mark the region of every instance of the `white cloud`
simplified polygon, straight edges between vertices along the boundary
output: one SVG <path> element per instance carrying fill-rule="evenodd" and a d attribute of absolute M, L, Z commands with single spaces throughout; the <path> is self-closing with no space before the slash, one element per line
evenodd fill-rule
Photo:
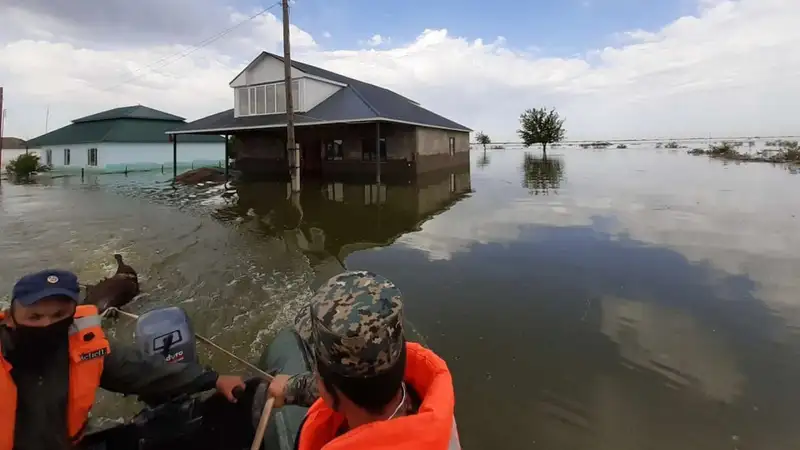
<path fill-rule="evenodd" d="M 332 36 L 330 32 L 326 31 L 324 32 L 323 33 L 323 37 L 326 38 L 331 38 Z"/>
<path fill-rule="evenodd" d="M 800 55 L 795 51 L 800 45 L 800 2 L 789 0 L 698 0 L 696 16 L 684 16 L 656 30 L 618 30 L 628 39 L 613 47 L 589 49 L 581 56 L 555 57 L 515 50 L 530 45 L 492 38 L 471 40 L 455 36 L 442 29 L 424 30 L 413 42 L 387 44 L 384 36 L 374 35 L 372 41 L 382 45 L 361 50 L 327 49 L 316 42 L 310 32 L 293 27 L 294 58 L 394 89 L 433 110 L 473 128 L 485 130 L 495 141 L 515 140 L 518 114 L 532 106 L 556 106 L 567 119 L 568 138 L 614 138 L 621 137 L 791 134 L 797 131 L 793 113 L 800 102 Z M 55 27 L 59 16 L 49 15 L 36 25 L 43 12 L 28 11 L 15 15 L 14 37 L 6 30 L 0 34 L 0 79 L 6 88 L 7 133 L 31 138 L 43 131 L 46 105 L 51 104 L 51 127 L 66 124 L 69 119 L 108 107 L 139 103 L 167 110 L 192 119 L 230 107 L 233 98 L 226 83 L 262 49 L 280 52 L 280 22 L 268 13 L 214 43 L 154 72 L 140 69 L 169 54 L 190 50 L 182 38 L 162 32 L 159 43 L 139 34 L 123 44 L 110 45 L 106 39 L 85 40 L 73 22 Z M 231 11 L 223 29 L 253 12 Z M 202 16 L 192 16 L 193 30 L 208 27 Z M 129 79 L 132 73 L 141 76 L 108 92 L 99 91 Z"/>
<path fill-rule="evenodd" d="M 370 47 L 376 47 L 385 44 L 389 44 L 392 40 L 379 34 L 375 34 L 366 41 L 359 41 L 360 44 Z"/>

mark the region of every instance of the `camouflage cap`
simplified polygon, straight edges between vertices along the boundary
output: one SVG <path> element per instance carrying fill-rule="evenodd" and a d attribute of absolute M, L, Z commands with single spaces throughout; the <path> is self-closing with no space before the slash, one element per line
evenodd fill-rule
<path fill-rule="evenodd" d="M 393 367 L 399 360 L 404 346 L 402 297 L 400 291 L 392 282 L 381 276 L 370 272 L 360 271 L 342 273 L 328 280 L 312 297 L 310 308 L 311 337 L 310 344 L 314 351 L 316 360 L 330 370 L 345 377 L 370 377 L 380 374 Z"/>

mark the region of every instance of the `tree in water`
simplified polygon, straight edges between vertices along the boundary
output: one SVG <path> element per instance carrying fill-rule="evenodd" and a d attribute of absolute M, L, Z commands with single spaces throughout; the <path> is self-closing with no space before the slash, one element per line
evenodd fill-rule
<path fill-rule="evenodd" d="M 563 126 L 565 119 L 560 118 L 558 113 L 554 109 L 548 110 L 544 108 L 533 108 L 525 111 L 520 117 L 520 127 L 518 133 L 525 147 L 529 147 L 535 144 L 542 144 L 544 158 L 547 158 L 546 151 L 547 144 L 561 142 L 564 138 L 565 130 Z"/>
<path fill-rule="evenodd" d="M 482 132 L 478 132 L 476 135 L 476 142 L 479 144 L 483 145 L 484 151 L 485 153 L 486 149 L 486 146 L 491 143 L 491 140 L 489 136 Z"/>
<path fill-rule="evenodd" d="M 528 189 L 533 195 L 547 194 L 552 190 L 556 190 L 560 187 L 564 174 L 563 161 L 557 158 L 552 159 L 536 157 L 527 151 L 524 155 L 522 170 L 523 175 L 522 186 Z"/>

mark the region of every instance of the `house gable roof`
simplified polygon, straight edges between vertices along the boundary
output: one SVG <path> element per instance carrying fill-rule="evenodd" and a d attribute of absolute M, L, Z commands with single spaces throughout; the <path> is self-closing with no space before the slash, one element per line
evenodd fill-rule
<path fill-rule="evenodd" d="M 71 124 L 52 131 L 28 141 L 28 145 L 33 148 L 40 147 L 111 142 L 134 143 L 165 143 L 170 142 L 165 132 L 186 123 L 184 119 L 180 117 L 140 105 L 117 108 L 73 120 Z M 198 136 L 182 140 L 190 142 L 225 142 L 221 136 Z"/>
<path fill-rule="evenodd" d="M 128 119 L 138 119 L 164 121 L 181 122 L 185 121 L 185 118 L 181 117 L 140 105 L 119 107 L 73 120 L 72 123 L 92 122 L 105 120 Z"/>
<path fill-rule="evenodd" d="M 14 137 L 2 137 L 2 149 L 24 149 L 27 143 L 22 139 Z"/>
<path fill-rule="evenodd" d="M 295 125 L 312 125 L 316 123 L 337 123 L 383 121 L 406 123 L 421 126 L 468 132 L 473 130 L 424 108 L 418 103 L 392 91 L 375 85 L 354 79 L 315 66 L 292 60 L 293 67 L 309 75 L 346 85 L 342 89 L 308 111 L 295 114 Z M 232 109 L 174 128 L 169 134 L 189 134 L 195 132 L 222 132 L 240 129 L 252 129 L 278 127 L 286 127 L 286 114 L 274 114 L 254 116 L 235 117 Z M 234 80 L 265 58 L 271 57 L 283 62 L 283 57 L 267 52 L 263 52 L 233 79 Z"/>

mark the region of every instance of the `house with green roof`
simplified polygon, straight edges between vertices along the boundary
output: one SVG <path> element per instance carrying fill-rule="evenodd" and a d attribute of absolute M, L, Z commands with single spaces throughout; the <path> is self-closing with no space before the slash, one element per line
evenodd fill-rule
<path fill-rule="evenodd" d="M 469 128 L 424 108 L 418 102 L 385 88 L 338 74 L 318 67 L 293 60 L 291 64 L 291 82 L 296 140 L 300 153 L 300 166 L 304 175 L 371 174 L 414 176 L 425 172 L 469 166 Z M 237 169 L 244 174 L 289 173 L 290 159 L 286 147 L 286 92 L 283 57 L 267 52 L 263 52 L 230 82 L 232 108 L 187 124 L 168 132 L 179 141 L 198 134 L 218 134 L 233 135 L 232 148 Z"/>
<path fill-rule="evenodd" d="M 70 124 L 37 137 L 28 141 L 28 147 L 39 152 L 43 163 L 51 166 L 54 171 L 77 171 L 83 170 L 108 173 L 159 169 L 173 166 L 173 142 L 167 131 L 186 124 L 185 118 L 140 105 L 112 109 L 73 120 Z M 177 144 L 177 163 L 179 167 L 224 166 L 225 150 L 225 139 L 217 133 L 185 137 Z"/>

